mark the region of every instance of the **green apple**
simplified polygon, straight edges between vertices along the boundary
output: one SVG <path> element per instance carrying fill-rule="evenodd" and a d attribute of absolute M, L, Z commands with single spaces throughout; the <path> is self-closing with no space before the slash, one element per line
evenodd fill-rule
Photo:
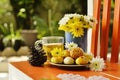
<path fill-rule="evenodd" d="M 65 57 L 64 60 L 64 64 L 74 64 L 74 59 L 71 57 Z"/>

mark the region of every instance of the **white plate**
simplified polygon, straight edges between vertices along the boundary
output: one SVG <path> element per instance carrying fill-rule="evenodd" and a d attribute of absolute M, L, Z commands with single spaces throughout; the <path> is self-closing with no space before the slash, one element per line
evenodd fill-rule
<path fill-rule="evenodd" d="M 62 67 L 88 67 L 88 64 L 84 65 L 74 65 L 76 64 L 72 65 L 62 64 L 57 64 L 50 62 L 50 64 L 55 66 Z"/>

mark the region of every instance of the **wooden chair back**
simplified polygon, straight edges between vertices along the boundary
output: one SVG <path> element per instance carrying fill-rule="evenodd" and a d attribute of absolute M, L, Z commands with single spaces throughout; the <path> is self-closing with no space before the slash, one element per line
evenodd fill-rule
<path fill-rule="evenodd" d="M 94 53 L 95 56 L 97 56 L 97 51 L 99 48 L 97 48 L 98 46 L 98 39 L 100 39 L 100 51 L 100 57 L 102 57 L 106 60 L 107 59 L 108 47 L 108 43 L 109 35 L 108 37 L 109 33 L 110 21 L 111 3 L 111 0 L 103 0 L 103 4 L 102 19 L 100 19 L 101 15 L 100 17 L 101 11 L 101 4 L 102 0 L 94 0 L 94 8 L 93 8 L 94 10 L 93 14 L 96 19 L 98 20 L 98 25 L 97 23 L 96 27 L 93 28 L 92 33 L 91 51 L 93 53 Z M 111 56 L 110 61 L 113 62 L 118 62 L 119 53 L 120 41 L 120 0 L 115 0 L 114 12 L 113 25 L 112 37 Z M 100 32 L 100 38 L 99 37 L 99 30 Z"/>

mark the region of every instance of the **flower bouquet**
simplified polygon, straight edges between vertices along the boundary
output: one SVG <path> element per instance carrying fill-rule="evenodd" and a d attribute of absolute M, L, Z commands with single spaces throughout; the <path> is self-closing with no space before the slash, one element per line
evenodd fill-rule
<path fill-rule="evenodd" d="M 84 36 L 84 32 L 85 34 L 84 30 L 87 29 L 92 28 L 94 25 L 95 24 L 97 23 L 96 19 L 93 17 L 84 15 L 80 15 L 75 13 L 76 14 L 65 14 L 63 18 L 59 21 L 59 26 L 60 24 L 59 29 L 60 30 L 64 30 L 62 31 L 70 32 L 73 36 L 74 37 L 79 37 Z"/>
<path fill-rule="evenodd" d="M 72 42 L 77 43 L 79 47 L 81 47 L 85 52 L 87 49 L 87 31 L 89 28 L 93 28 L 94 26 L 97 22 L 95 18 L 90 16 L 82 15 L 78 14 L 74 13 L 76 14 L 65 14 L 64 17 L 60 20 L 58 24 L 59 24 L 59 28 L 57 29 L 65 31 L 65 42 L 67 43 L 68 42 Z"/>

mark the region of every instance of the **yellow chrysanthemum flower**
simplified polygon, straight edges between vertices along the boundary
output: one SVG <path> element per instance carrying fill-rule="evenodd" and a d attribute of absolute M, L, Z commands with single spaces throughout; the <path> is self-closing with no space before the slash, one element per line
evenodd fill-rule
<path fill-rule="evenodd" d="M 68 24 L 72 24 L 80 21 L 80 18 L 75 17 L 71 17 L 73 18 L 69 19 Z"/>
<path fill-rule="evenodd" d="M 59 57 L 57 56 L 62 57 L 63 56 L 63 52 L 61 48 L 55 48 L 51 51 L 51 55 L 54 57 Z"/>
<path fill-rule="evenodd" d="M 93 27 L 89 25 L 89 22 L 83 22 L 83 27 L 86 28 L 91 28 Z"/>
<path fill-rule="evenodd" d="M 84 35 L 84 31 L 83 27 L 78 26 L 81 24 L 75 24 L 71 30 L 72 35 L 74 35 L 74 37 L 80 37 Z"/>
<path fill-rule="evenodd" d="M 63 25 L 59 27 L 59 30 L 63 30 L 69 32 L 71 28 L 72 27 L 68 24 L 69 25 Z"/>

